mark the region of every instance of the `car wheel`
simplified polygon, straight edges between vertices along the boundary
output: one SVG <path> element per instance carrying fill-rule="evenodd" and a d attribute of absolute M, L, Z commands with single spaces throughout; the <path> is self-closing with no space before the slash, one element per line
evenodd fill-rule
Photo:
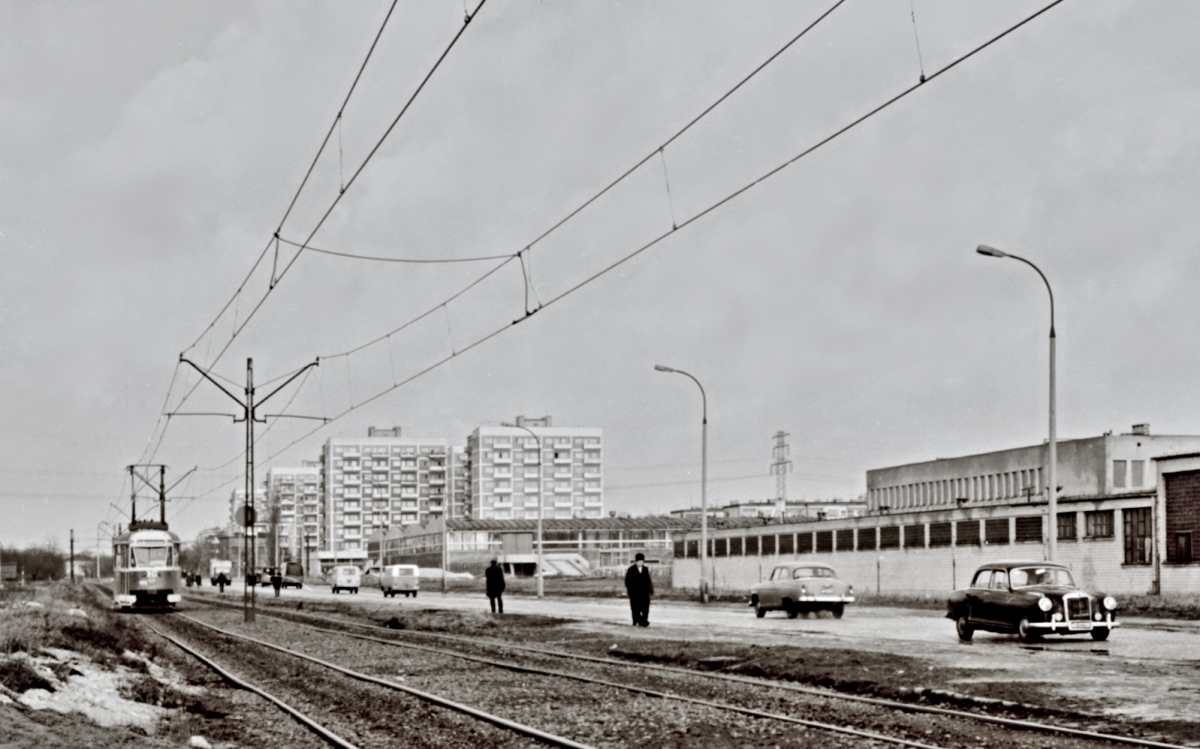
<path fill-rule="evenodd" d="M 839 619 L 843 617 L 844 613 L 844 604 L 838 604 L 834 605 L 831 609 L 831 612 L 834 618 Z"/>
<path fill-rule="evenodd" d="M 757 618 L 764 618 L 766 611 L 768 610 L 758 605 L 755 605 L 755 614 Z"/>
<path fill-rule="evenodd" d="M 789 619 L 793 619 L 797 617 L 800 611 L 799 607 L 788 600 L 783 601 L 783 605 Z"/>
<path fill-rule="evenodd" d="M 1094 641 L 1103 641 L 1108 639 L 1111 630 L 1107 628 L 1096 628 L 1091 631 L 1091 636 Z"/>
<path fill-rule="evenodd" d="M 956 628 L 959 640 L 963 642 L 971 642 L 974 632 L 974 628 L 969 622 L 969 611 L 963 611 L 956 620 Z"/>
<path fill-rule="evenodd" d="M 1039 638 L 1037 633 L 1030 627 L 1030 623 L 1028 617 L 1022 617 L 1018 623 L 1017 632 L 1019 639 L 1022 643 L 1029 643 L 1037 641 Z"/>

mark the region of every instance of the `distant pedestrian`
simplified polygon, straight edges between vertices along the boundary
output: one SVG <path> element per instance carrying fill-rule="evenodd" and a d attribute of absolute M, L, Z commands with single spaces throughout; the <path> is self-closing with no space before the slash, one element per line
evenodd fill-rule
<path fill-rule="evenodd" d="M 489 599 L 492 613 L 503 613 L 503 607 L 502 594 L 506 586 L 503 570 L 494 558 L 485 572 L 486 584 L 486 593 Z"/>
<path fill-rule="evenodd" d="M 218 574 L 216 581 L 219 588 L 219 593 L 223 594 L 225 586 L 230 583 L 224 572 Z"/>
<path fill-rule="evenodd" d="M 625 577 L 625 584 L 629 598 L 634 626 L 649 627 L 648 614 L 651 598 L 653 594 L 653 585 L 649 569 L 646 567 L 644 554 L 638 552 L 635 556 L 635 562 L 628 570 Z"/>

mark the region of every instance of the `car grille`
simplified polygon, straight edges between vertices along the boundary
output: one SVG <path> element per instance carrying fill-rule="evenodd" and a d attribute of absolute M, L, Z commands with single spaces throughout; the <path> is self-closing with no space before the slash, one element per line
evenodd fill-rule
<path fill-rule="evenodd" d="M 1080 597 L 1078 598 L 1070 598 L 1066 600 L 1067 608 L 1067 617 L 1069 621 L 1074 620 L 1079 620 L 1090 621 L 1090 601 L 1088 598 Z"/>

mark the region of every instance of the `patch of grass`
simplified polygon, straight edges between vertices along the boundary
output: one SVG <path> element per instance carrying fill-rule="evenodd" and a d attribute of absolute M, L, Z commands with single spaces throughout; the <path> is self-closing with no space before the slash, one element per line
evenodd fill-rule
<path fill-rule="evenodd" d="M 44 689 L 48 691 L 55 691 L 53 684 L 42 676 L 22 658 L 6 658 L 0 661 L 0 683 L 15 692 L 22 693 L 30 689 Z"/>
<path fill-rule="evenodd" d="M 1136 596 L 1118 596 L 1119 607 L 1117 611 L 1119 616 L 1136 616 L 1183 620 L 1193 620 L 1200 619 L 1200 596 L 1175 596 L 1167 597 L 1144 595 Z"/>
<path fill-rule="evenodd" d="M 174 709 L 188 706 L 192 701 L 189 697 L 169 685 L 164 684 L 148 674 L 141 674 L 126 681 L 119 689 L 119 695 L 126 699 L 170 709 Z"/>

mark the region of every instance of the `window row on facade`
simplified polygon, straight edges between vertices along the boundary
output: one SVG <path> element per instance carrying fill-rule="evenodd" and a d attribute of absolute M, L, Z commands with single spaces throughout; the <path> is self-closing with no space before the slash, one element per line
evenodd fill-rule
<path fill-rule="evenodd" d="M 853 528 L 709 538 L 708 554 L 713 557 L 776 555 L 930 548 L 958 546 L 1005 545 L 1012 543 L 1043 543 L 1043 515 L 1025 516 L 881 526 L 872 528 Z M 1130 565 L 1150 565 L 1152 549 L 1150 508 L 1122 509 L 1124 550 L 1124 563 Z M 1084 539 L 1114 539 L 1114 510 L 1059 513 L 1058 518 L 1058 540 L 1063 541 L 1078 540 L 1079 515 L 1083 515 Z M 694 558 L 699 557 L 699 541 L 675 541 L 674 552 L 677 557 Z"/>
<path fill-rule="evenodd" d="M 968 477 L 909 483 L 890 487 L 881 487 L 870 490 L 870 499 L 872 506 L 899 509 L 929 506 L 949 505 L 959 500 L 968 501 L 990 501 L 1033 496 L 1041 493 L 1043 484 L 1041 467 Z"/>

